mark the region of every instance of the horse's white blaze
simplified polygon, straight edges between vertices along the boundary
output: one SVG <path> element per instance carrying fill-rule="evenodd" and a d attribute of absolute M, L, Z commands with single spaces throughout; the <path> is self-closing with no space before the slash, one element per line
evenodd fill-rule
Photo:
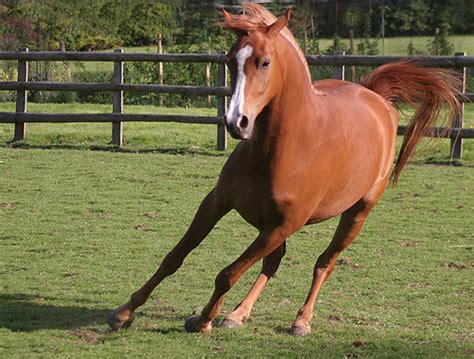
<path fill-rule="evenodd" d="M 232 122 L 236 121 L 239 117 L 243 115 L 243 111 L 244 105 L 245 100 L 244 93 L 246 78 L 244 71 L 245 61 L 253 54 L 253 48 L 249 45 L 247 45 L 238 51 L 236 55 L 237 65 L 237 76 L 235 90 L 232 96 L 228 109 L 226 116 L 227 117 L 227 121 Z"/>

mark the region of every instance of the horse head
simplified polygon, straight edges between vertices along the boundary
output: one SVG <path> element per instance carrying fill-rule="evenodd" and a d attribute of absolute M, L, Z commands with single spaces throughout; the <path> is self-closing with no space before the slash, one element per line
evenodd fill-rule
<path fill-rule="evenodd" d="M 284 68 L 279 58 L 276 44 L 281 30 L 287 25 L 292 10 L 288 9 L 284 14 L 268 26 L 262 21 L 256 21 L 243 15 L 232 15 L 223 10 L 224 19 L 222 23 L 223 27 L 231 29 L 237 34 L 238 38 L 226 57 L 226 61 L 230 72 L 233 92 L 225 119 L 226 125 L 232 137 L 245 140 L 252 136 L 256 118 L 264 108 L 280 91 L 284 72 Z"/>

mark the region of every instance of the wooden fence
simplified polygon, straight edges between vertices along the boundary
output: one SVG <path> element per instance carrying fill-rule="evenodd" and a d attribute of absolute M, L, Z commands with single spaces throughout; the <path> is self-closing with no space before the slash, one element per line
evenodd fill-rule
<path fill-rule="evenodd" d="M 228 78 L 224 54 L 164 54 L 142 53 L 125 53 L 120 49 L 110 52 L 31 52 L 27 50 L 16 52 L 0 52 L 0 60 L 18 60 L 18 80 L 13 82 L 0 82 L 0 91 L 16 91 L 16 112 L 0 112 L 0 123 L 15 123 L 13 142 L 25 139 L 26 122 L 54 122 L 58 123 L 77 122 L 112 122 L 112 143 L 121 146 L 123 139 L 123 122 L 128 121 L 177 122 L 217 125 L 217 149 L 224 150 L 227 146 L 227 134 L 223 119 L 227 106 L 227 98 L 232 94 L 227 84 Z M 123 62 L 147 62 L 214 63 L 218 64 L 217 87 L 202 86 L 182 86 L 147 84 L 128 84 L 123 82 Z M 217 116 L 186 116 L 155 114 L 123 114 L 124 102 L 124 91 L 181 94 L 201 96 L 217 96 Z M 113 93 L 113 110 L 111 114 L 57 114 L 31 113 L 27 111 L 27 94 L 28 90 L 45 91 L 108 91 Z M 28 81 L 28 65 L 29 61 L 81 61 L 114 62 L 113 83 L 72 83 L 66 82 Z M 401 59 L 403 57 L 385 56 L 347 56 L 342 53 L 331 56 L 306 56 L 310 66 L 333 66 L 333 78 L 344 79 L 344 67 L 348 65 L 363 66 L 376 66 Z M 462 112 L 457 114 L 453 129 L 433 128 L 430 134 L 432 136 L 451 138 L 451 154 L 455 159 L 462 156 L 462 138 L 474 138 L 474 128 L 463 128 L 464 118 L 464 106 Z M 467 67 L 474 67 L 474 57 L 463 54 L 447 57 L 420 57 L 419 60 L 428 66 L 454 68 L 461 72 L 463 79 L 463 93 L 465 93 Z M 462 102 L 474 100 L 474 94 L 468 93 L 463 96 Z M 401 136 L 407 130 L 401 125 L 398 132 Z"/>

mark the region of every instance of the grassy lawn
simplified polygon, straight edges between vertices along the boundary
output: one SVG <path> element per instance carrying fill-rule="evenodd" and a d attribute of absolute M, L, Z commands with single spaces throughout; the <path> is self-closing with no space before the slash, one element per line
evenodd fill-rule
<path fill-rule="evenodd" d="M 412 37 L 391 37 L 385 38 L 384 45 L 384 55 L 389 56 L 398 56 L 407 55 L 407 47 L 411 41 L 415 49 L 427 53 L 427 44 L 433 38 L 428 36 L 414 36 Z M 449 41 L 453 46 L 455 52 L 466 52 L 467 55 L 472 56 L 474 55 L 474 35 L 456 35 L 449 37 Z M 320 39 L 319 42 L 320 49 L 326 49 L 333 44 L 333 39 Z M 382 55 L 382 42 L 380 38 L 378 42 L 379 55 Z M 342 39 L 341 41 L 349 48 L 349 39 Z M 355 39 L 355 46 L 356 46 L 360 39 Z"/>
<path fill-rule="evenodd" d="M 158 147 L 162 150 L 183 151 L 206 149 L 212 151 L 216 145 L 217 131 L 215 126 L 197 125 L 187 125 L 181 126 L 169 123 L 137 123 L 129 122 L 124 124 L 124 140 L 125 144 L 124 151 L 151 150 Z M 81 149 L 92 147 L 96 149 L 100 148 L 113 150 L 114 146 L 109 145 L 111 138 L 111 124 L 107 123 L 42 124 L 32 123 L 27 125 L 27 140 L 21 145 L 28 146 L 52 147 L 63 146 Z M 112 113 L 112 105 L 72 104 L 40 104 L 30 103 L 28 111 L 33 112 L 66 113 Z M 129 113 L 158 113 L 163 114 L 216 116 L 216 110 L 208 108 L 197 109 L 175 108 L 168 108 L 148 106 L 126 105 L 124 112 Z M 11 139 L 13 132 L 13 125 L 0 125 L 0 143 L 5 143 Z M 0 111 L 14 111 L 15 105 L 11 103 L 0 103 Z M 183 128 L 189 129 L 183 137 Z"/>
<path fill-rule="evenodd" d="M 447 141 L 436 142 L 422 149 L 418 158 L 402 174 L 399 185 L 388 189 L 370 216 L 359 238 L 341 255 L 342 259 L 322 291 L 316 308 L 312 334 L 304 338 L 292 338 L 287 331 L 307 293 L 315 260 L 328 243 L 338 221 L 332 220 L 304 228 L 289 239 L 287 254 L 278 273 L 257 303 L 251 320 L 245 328 L 231 331 L 216 328 L 211 335 L 185 334 L 183 320 L 208 302 L 217 272 L 237 257 L 255 237 L 257 232 L 232 212 L 221 221 L 202 244 L 189 256 L 181 270 L 162 284 L 139 313 L 132 329 L 112 333 L 104 323 L 109 310 L 124 302 L 154 271 L 161 260 L 183 234 L 203 196 L 211 189 L 230 151 L 215 151 L 216 126 L 172 124 L 125 123 L 126 145 L 121 151 L 109 145 L 111 124 L 28 124 L 27 140 L 15 149 L 7 143 L 13 132 L 13 125 L 0 125 L 0 318 L 0 357 L 119 357 L 134 356 L 157 357 L 280 357 L 339 358 L 343 357 L 404 358 L 432 357 L 469 358 L 474 354 L 473 277 L 474 141 L 466 140 L 464 160 L 450 167 Z M 225 299 L 223 312 L 231 310 L 243 297 L 260 270 L 257 265 L 244 276 Z M 29 111 L 70 112 L 111 112 L 111 106 L 31 104 Z M 170 109 L 126 106 L 126 112 L 178 112 Z M 184 109 L 186 113 L 213 115 L 213 109 Z M 0 111 L 6 111 L 11 104 L 0 104 Z M 471 105 L 467 111 L 473 119 Z"/>

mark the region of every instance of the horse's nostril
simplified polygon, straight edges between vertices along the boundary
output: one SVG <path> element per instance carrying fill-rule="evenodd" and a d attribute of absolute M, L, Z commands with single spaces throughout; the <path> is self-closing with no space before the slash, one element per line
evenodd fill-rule
<path fill-rule="evenodd" d="M 248 120 L 247 116 L 243 116 L 240 122 L 239 126 L 241 129 L 245 129 L 247 128 L 249 124 L 249 120 Z"/>

